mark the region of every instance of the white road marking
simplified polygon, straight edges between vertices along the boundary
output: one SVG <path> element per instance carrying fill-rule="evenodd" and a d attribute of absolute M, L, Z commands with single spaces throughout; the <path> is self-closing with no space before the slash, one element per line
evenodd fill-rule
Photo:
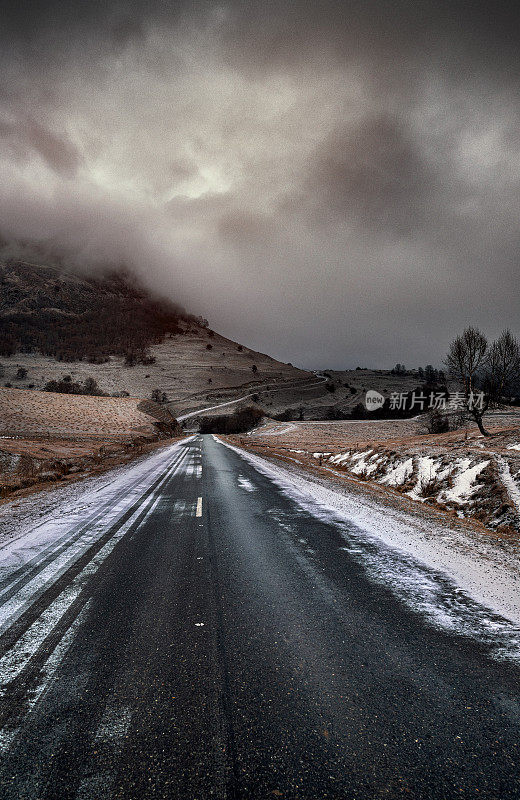
<path fill-rule="evenodd" d="M 199 497 L 197 501 L 196 513 L 196 517 L 202 517 L 202 497 Z"/>
<path fill-rule="evenodd" d="M 254 485 L 248 479 L 241 475 L 240 474 L 237 480 L 240 487 L 249 492 L 255 492 L 256 490 Z"/>

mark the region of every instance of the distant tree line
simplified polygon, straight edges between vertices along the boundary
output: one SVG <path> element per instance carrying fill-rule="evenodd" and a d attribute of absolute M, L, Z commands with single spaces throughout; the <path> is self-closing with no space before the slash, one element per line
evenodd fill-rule
<path fill-rule="evenodd" d="M 408 370 L 404 364 L 398 363 L 390 370 L 391 374 L 399 377 L 412 376 L 417 376 L 420 380 L 424 380 L 428 384 L 444 383 L 446 379 L 445 373 L 429 364 L 424 367 L 420 366 L 415 370 Z"/>
<path fill-rule="evenodd" d="M 242 409 L 238 409 L 232 414 L 201 418 L 199 428 L 201 433 L 233 434 L 242 433 L 252 430 L 260 421 L 264 415 L 264 412 L 256 407 L 251 406 Z"/>

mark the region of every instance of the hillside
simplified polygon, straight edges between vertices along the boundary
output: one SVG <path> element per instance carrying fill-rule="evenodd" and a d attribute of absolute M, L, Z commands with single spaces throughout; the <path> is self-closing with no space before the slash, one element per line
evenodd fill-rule
<path fill-rule="evenodd" d="M 124 355 L 135 360 L 144 359 L 148 345 L 161 341 L 164 335 L 181 331 L 180 323 L 197 325 L 199 321 L 171 302 L 153 297 L 127 272 L 111 273 L 99 278 L 81 276 L 53 267 L 12 260 L 0 262 L 0 356 L 6 356 L 21 351 L 37 351 L 64 361 L 83 360 L 99 362 L 114 354 Z"/>
<path fill-rule="evenodd" d="M 163 433 L 171 435 L 177 430 L 175 418 L 162 405 L 129 397 L 122 398 L 81 396 L 2 388 L 0 392 L 0 437 L 42 437 L 70 439 L 104 439 L 108 438 L 125 440 L 137 437 L 154 438 Z"/>
<path fill-rule="evenodd" d="M 166 395 L 175 414 L 229 400 L 270 384 L 274 386 L 294 385 L 313 377 L 308 373 L 259 353 L 219 335 L 208 327 L 207 321 L 189 314 L 174 303 L 153 297 L 131 277 L 125 274 L 112 274 L 105 277 L 89 278 L 44 265 L 10 261 L 0 263 L 0 382 L 20 388 L 43 389 L 47 382 L 70 374 L 74 381 L 82 382 L 88 377 L 94 378 L 105 393 L 149 398 L 155 388 Z"/>

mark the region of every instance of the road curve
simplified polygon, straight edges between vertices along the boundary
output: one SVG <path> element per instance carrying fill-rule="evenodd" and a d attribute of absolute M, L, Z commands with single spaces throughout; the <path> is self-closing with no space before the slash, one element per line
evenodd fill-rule
<path fill-rule="evenodd" d="M 318 376 L 321 380 L 310 382 L 306 382 L 301 384 L 287 385 L 279 387 L 274 386 L 273 388 L 267 389 L 259 387 L 256 391 L 251 392 L 241 397 L 211 406 L 199 409 L 183 414 L 177 415 L 176 419 L 180 422 L 193 417 L 198 416 L 207 412 L 237 404 L 258 395 L 267 393 L 272 394 L 281 391 L 285 391 L 289 389 L 307 389 L 315 386 L 320 385 L 328 380 L 326 376 Z"/>
<path fill-rule="evenodd" d="M 167 451 L 160 470 L 147 476 L 146 486 L 113 497 L 114 517 L 108 507 L 88 508 L 72 530 L 62 531 L 59 538 L 0 571 L 1 626 L 0 631 L 0 675 L 3 681 L 0 703 L 0 796 L 6 800 L 194 798 L 414 798 L 418 800 L 520 797 L 518 762 L 520 701 L 519 666 L 492 658 L 489 644 L 434 627 L 382 583 L 371 579 L 358 557 L 358 529 L 305 509 L 237 453 L 211 438 L 196 436 Z"/>

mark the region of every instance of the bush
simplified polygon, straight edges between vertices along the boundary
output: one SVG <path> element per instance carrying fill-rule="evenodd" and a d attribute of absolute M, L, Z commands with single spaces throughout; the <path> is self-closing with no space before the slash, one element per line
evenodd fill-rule
<path fill-rule="evenodd" d="M 357 403 L 352 410 L 351 414 L 351 418 L 356 419 L 366 419 L 369 415 L 368 411 L 363 403 Z"/>
<path fill-rule="evenodd" d="M 96 381 L 91 377 L 87 377 L 83 384 L 78 382 L 72 381 L 71 375 L 66 375 L 59 380 L 52 380 L 46 383 L 43 390 L 49 392 L 78 395 L 99 396 L 109 396 L 100 389 Z"/>
<path fill-rule="evenodd" d="M 150 354 L 145 350 L 140 350 L 134 351 L 134 350 L 125 352 L 124 361 L 125 366 L 132 367 L 138 364 L 146 365 L 150 365 L 156 362 L 156 358 Z"/>
<path fill-rule="evenodd" d="M 327 409 L 325 416 L 325 419 L 334 421 L 335 420 L 345 420 L 349 418 L 349 415 L 340 409 L 335 406 L 332 406 Z"/>
<path fill-rule="evenodd" d="M 295 408 L 288 408 L 278 414 L 272 415 L 275 420 L 283 422 L 296 421 L 299 419 L 299 409 Z"/>
<path fill-rule="evenodd" d="M 22 367 L 19 367 L 17 371 L 15 376 L 16 380 L 22 380 L 26 378 L 28 374 L 28 370 Z"/>
<path fill-rule="evenodd" d="M 157 388 L 152 391 L 151 396 L 151 400 L 157 403 L 164 403 L 168 402 L 168 398 L 165 392 L 163 392 Z"/>
<path fill-rule="evenodd" d="M 435 497 L 441 491 L 442 487 L 441 483 L 436 476 L 431 476 L 428 478 L 424 478 L 420 483 L 418 490 L 418 494 L 424 498 L 428 498 Z"/>
<path fill-rule="evenodd" d="M 440 410 L 434 409 L 428 412 L 426 422 L 427 431 L 432 434 L 439 434 L 448 432 L 450 428 L 449 418 L 445 414 L 441 414 Z"/>
<path fill-rule="evenodd" d="M 263 413 L 261 410 L 251 406 L 243 409 L 239 409 L 232 414 L 212 417 L 205 417 L 200 420 L 200 425 L 199 429 L 202 434 L 211 433 L 230 434 L 243 433 L 252 430 L 260 421 L 263 417 Z"/>

